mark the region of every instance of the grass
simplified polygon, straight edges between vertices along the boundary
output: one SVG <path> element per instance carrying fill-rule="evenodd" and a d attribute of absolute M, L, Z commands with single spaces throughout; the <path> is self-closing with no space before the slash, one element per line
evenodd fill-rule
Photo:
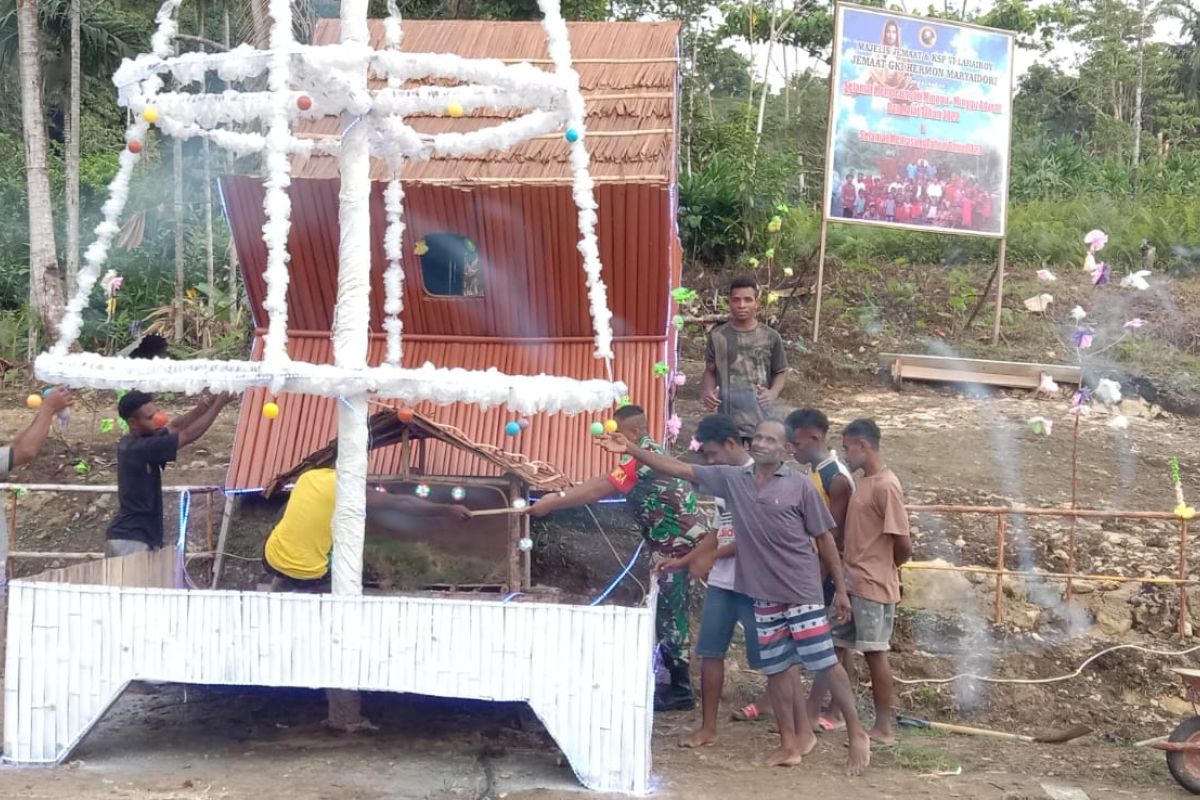
<path fill-rule="evenodd" d="M 918 735 L 912 734 L 903 736 L 898 739 L 892 751 L 896 766 L 906 770 L 922 774 L 945 772 L 954 772 L 960 768 L 961 764 L 957 759 L 938 748 L 912 741 L 916 738 L 924 739 L 928 736 L 924 733 Z"/>

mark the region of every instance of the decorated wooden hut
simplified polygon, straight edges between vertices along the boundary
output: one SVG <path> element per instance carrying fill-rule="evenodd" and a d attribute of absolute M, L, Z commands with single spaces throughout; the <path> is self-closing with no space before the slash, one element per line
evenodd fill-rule
<path fill-rule="evenodd" d="M 556 374 L 578 378 L 603 378 L 604 362 L 595 359 L 566 140 L 552 133 L 481 157 L 439 158 L 406 163 L 399 169 L 405 191 L 403 365 L 495 369 L 508 374 Z M 573 60 L 587 106 L 587 139 L 598 207 L 598 239 L 614 319 L 614 377 L 628 384 L 631 400 L 644 406 L 656 437 L 670 412 L 668 382 L 653 371 L 657 362 L 675 363 L 670 290 L 679 284 L 681 256 L 677 227 L 678 24 L 664 23 L 571 23 L 569 29 Z M 337 277 L 339 183 L 336 158 L 318 155 L 296 159 L 292 186 L 288 344 L 291 357 L 317 363 L 332 361 L 331 333 Z M 245 395 L 227 482 L 230 489 L 260 488 L 329 441 L 336 428 L 336 401 L 300 394 L 271 397 L 260 388 Z M 574 482 L 607 470 L 612 458 L 589 443 L 587 416 L 538 415 L 515 437 L 506 437 L 504 424 L 514 418 L 499 408 L 425 404 L 417 410 L 429 418 L 457 429 L 473 442 L 492 443 L 554 466 Z M 550 66 L 545 34 L 537 22 L 405 21 L 402 49 Z M 223 179 L 223 197 L 256 326 L 252 357 L 260 357 L 265 324 L 263 187 L 254 176 Z M 383 361 L 384 185 L 394 174 L 386 162 L 374 161 L 374 178 L 370 361 Z M 435 439 L 429 441 L 422 469 L 439 475 L 496 475 L 498 468 Z M 495 110 L 475 114 L 414 116 L 407 120 L 417 132 L 470 131 L 497 123 Z M 373 474 L 398 474 L 415 452 L 397 446 L 373 450 L 370 467 Z M 304 134 L 318 139 L 336 133 L 339 120 L 330 118 L 308 123 Z M 323 19 L 313 35 L 317 44 L 338 41 L 339 22 Z M 383 23 L 371 22 L 372 46 L 384 47 Z M 266 420 L 260 409 L 269 399 L 279 404 L 279 417 Z"/>

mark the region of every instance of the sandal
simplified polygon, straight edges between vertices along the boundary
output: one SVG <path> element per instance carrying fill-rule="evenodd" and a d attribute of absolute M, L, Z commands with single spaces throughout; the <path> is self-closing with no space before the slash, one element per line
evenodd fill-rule
<path fill-rule="evenodd" d="M 761 711 L 755 703 L 751 703 L 739 709 L 735 710 L 731 713 L 731 717 L 734 721 L 747 722 L 753 722 L 760 721 L 764 716 Z"/>

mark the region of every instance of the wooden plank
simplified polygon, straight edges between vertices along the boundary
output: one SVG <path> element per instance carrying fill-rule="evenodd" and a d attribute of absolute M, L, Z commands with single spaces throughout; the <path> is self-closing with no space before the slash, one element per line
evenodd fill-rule
<path fill-rule="evenodd" d="M 936 382 L 981 384 L 1014 388 L 1035 389 L 1039 383 L 1039 378 L 1020 375 L 994 373 L 903 365 L 901 369 L 902 380 L 919 380 Z"/>
<path fill-rule="evenodd" d="M 903 378 L 908 378 L 913 369 L 928 369 L 970 372 L 1008 376 L 1031 377 L 1040 380 L 1041 374 L 1047 374 L 1057 381 L 1078 384 L 1082 373 L 1080 367 L 1072 365 L 1005 361 L 911 354 L 881 353 L 878 357 L 881 363 L 892 367 L 894 372 L 898 362 Z"/>

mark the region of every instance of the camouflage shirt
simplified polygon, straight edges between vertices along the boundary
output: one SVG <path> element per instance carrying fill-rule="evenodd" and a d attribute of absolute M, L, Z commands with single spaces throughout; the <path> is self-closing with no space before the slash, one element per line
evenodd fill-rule
<path fill-rule="evenodd" d="M 707 364 L 715 365 L 719 390 L 720 414 L 729 416 L 737 427 L 740 436 L 751 439 L 757 426 L 770 412 L 765 412 L 759 407 L 756 386 L 770 387 L 773 377 L 788 368 L 786 355 L 781 337 L 775 330 L 761 323 L 750 331 L 738 331 L 729 323 L 723 323 L 713 328 L 708 337 L 705 358 Z"/>
<path fill-rule="evenodd" d="M 659 476 L 651 469 L 627 455 L 608 477 L 613 486 L 627 496 L 632 511 L 649 545 L 656 550 L 690 549 L 706 531 L 704 519 L 698 508 L 697 495 L 690 483 L 681 479 Z M 638 447 L 665 455 L 665 449 L 647 436 L 638 441 Z"/>

